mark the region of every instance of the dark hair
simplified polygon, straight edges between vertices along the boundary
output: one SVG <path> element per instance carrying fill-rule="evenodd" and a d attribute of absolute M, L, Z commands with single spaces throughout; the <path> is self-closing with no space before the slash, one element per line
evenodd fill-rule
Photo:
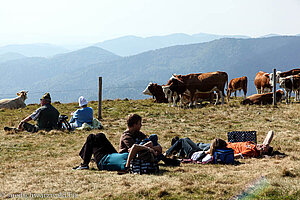
<path fill-rule="evenodd" d="M 273 147 L 270 146 L 268 150 L 267 155 L 272 156 L 273 152 Z"/>
<path fill-rule="evenodd" d="M 137 122 L 142 121 L 142 117 L 136 114 L 131 114 L 130 116 L 129 114 L 127 121 L 127 125 L 128 127 L 132 127 L 133 125 L 139 123 Z"/>
<path fill-rule="evenodd" d="M 215 150 L 221 148 L 219 149 L 226 148 L 227 144 L 226 141 L 223 140 L 219 138 L 217 138 L 213 140 L 210 147 L 210 155 L 213 155 L 215 151 Z"/>

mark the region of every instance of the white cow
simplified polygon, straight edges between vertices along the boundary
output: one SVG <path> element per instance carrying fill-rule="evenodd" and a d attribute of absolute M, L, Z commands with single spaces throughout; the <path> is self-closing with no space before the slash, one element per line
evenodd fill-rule
<path fill-rule="evenodd" d="M 28 91 L 21 91 L 17 93 L 17 95 L 18 97 L 11 99 L 4 99 L 0 100 L 0 108 L 4 108 L 13 109 L 23 108 L 26 107 L 26 104 L 24 103 L 27 98 L 27 95 Z"/>

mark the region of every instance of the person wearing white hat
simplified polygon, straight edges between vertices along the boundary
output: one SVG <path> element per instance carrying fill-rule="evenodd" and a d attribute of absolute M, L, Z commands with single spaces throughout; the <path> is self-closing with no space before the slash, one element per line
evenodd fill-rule
<path fill-rule="evenodd" d="M 83 123 L 88 123 L 86 124 L 92 125 L 93 117 L 93 110 L 91 107 L 87 107 L 88 101 L 82 96 L 80 96 L 78 100 L 79 105 L 81 108 L 76 110 L 74 113 L 71 113 L 72 116 L 69 122 L 71 126 L 73 129 L 79 127 L 81 127 Z"/>

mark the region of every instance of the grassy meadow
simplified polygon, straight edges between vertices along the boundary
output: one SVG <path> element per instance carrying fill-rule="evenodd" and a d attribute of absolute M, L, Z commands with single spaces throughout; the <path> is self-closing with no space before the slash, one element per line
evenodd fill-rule
<path fill-rule="evenodd" d="M 67 132 L 54 130 L 49 132 L 41 131 L 36 133 L 18 132 L 3 132 L 3 126 L 17 126 L 22 119 L 40 106 L 36 104 L 32 104 L 23 109 L 12 110 L 0 109 L 0 198 L 11 198 L 13 194 L 54 194 L 65 193 L 74 195 L 78 199 L 234 199 L 244 191 L 251 192 L 245 199 L 300 199 L 300 104 L 278 104 L 277 109 L 269 105 L 263 105 L 243 106 L 239 104 L 240 99 L 232 99 L 226 105 L 208 105 L 204 107 L 195 109 L 169 108 L 167 104 L 155 104 L 152 99 L 144 100 L 103 100 L 102 121 L 104 129 L 100 130 Z M 275 135 L 271 144 L 275 149 L 288 155 L 284 158 L 266 158 L 240 159 L 241 165 L 183 164 L 178 167 L 165 166 L 160 162 L 160 174 L 148 175 L 137 175 L 131 174 L 119 175 L 115 172 L 97 171 L 95 162 L 90 164 L 90 170 L 71 170 L 75 166 L 80 164 L 81 160 L 78 154 L 87 136 L 92 133 L 104 132 L 117 150 L 120 136 L 126 128 L 126 116 L 132 113 L 137 113 L 143 117 L 142 131 L 147 134 L 157 133 L 164 152 L 170 146 L 171 140 L 174 136 L 191 138 L 195 142 L 208 142 L 217 137 L 227 140 L 227 131 L 257 131 L 258 142 L 262 142 L 269 130 L 275 130 Z M 57 102 L 52 104 L 63 114 L 68 114 L 78 108 L 77 103 L 61 104 Z M 97 102 L 88 103 L 94 110 L 94 117 L 97 117 Z M 256 187 L 251 193 L 252 186 Z"/>

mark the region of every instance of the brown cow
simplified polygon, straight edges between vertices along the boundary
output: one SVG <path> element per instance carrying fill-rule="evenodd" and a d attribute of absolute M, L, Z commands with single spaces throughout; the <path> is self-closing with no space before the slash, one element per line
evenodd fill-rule
<path fill-rule="evenodd" d="M 246 98 L 247 88 L 247 83 L 248 81 L 246 76 L 244 76 L 239 78 L 235 78 L 231 80 L 230 81 L 228 85 L 227 94 L 228 101 L 230 97 L 232 93 L 233 91 L 234 93 L 236 98 L 236 91 L 240 91 L 243 90 L 244 94 L 244 99 Z"/>
<path fill-rule="evenodd" d="M 171 96 L 175 93 L 180 96 L 181 104 L 183 100 L 182 96 L 185 92 L 190 94 L 190 105 L 191 107 L 196 93 L 210 93 L 216 91 L 217 93 L 216 105 L 219 101 L 220 96 L 222 99 L 222 104 L 224 104 L 224 97 L 225 95 L 224 90 L 225 86 L 228 81 L 228 76 L 226 72 L 216 71 L 218 72 L 199 73 L 195 74 L 181 75 L 172 76 L 167 85 L 163 86 L 163 90 L 165 94 L 169 101 L 169 107 L 171 100 Z"/>
<path fill-rule="evenodd" d="M 244 105 L 249 104 L 249 105 L 256 104 L 260 105 L 261 104 L 265 105 L 266 104 L 272 104 L 273 100 L 273 93 L 266 93 L 262 94 L 254 94 L 248 97 L 240 103 Z M 283 90 L 277 90 L 276 93 L 276 100 L 277 102 L 282 101 L 280 100 L 284 98 L 284 94 Z"/>
<path fill-rule="evenodd" d="M 165 97 L 165 95 L 163 91 L 162 86 L 157 84 L 158 83 L 153 83 L 151 81 L 143 92 L 144 95 L 149 95 L 153 96 L 154 99 L 155 97 L 155 102 L 160 103 L 167 103 L 168 101 Z"/>
<path fill-rule="evenodd" d="M 272 85 L 271 87 L 270 82 L 269 73 L 263 72 L 264 71 L 260 71 L 256 74 L 255 79 L 255 81 L 254 81 L 257 91 L 258 94 L 269 92 L 273 91 L 272 90 Z"/>

